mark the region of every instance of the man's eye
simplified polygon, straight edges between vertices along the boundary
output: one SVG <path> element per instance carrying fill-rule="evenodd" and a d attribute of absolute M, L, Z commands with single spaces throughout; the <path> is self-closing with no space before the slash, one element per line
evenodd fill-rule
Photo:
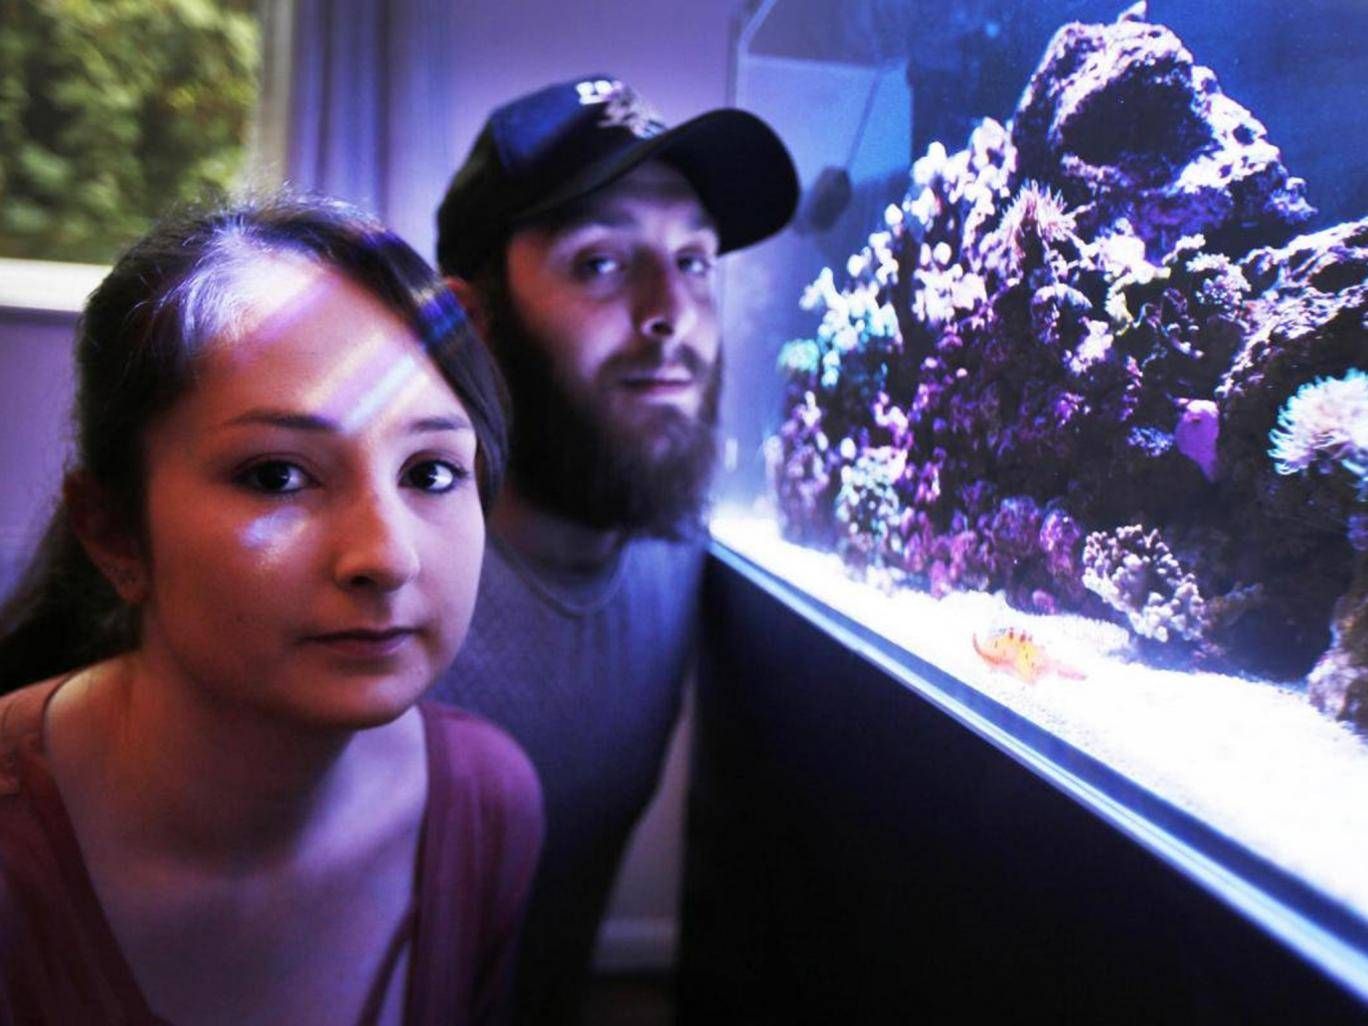
<path fill-rule="evenodd" d="M 311 480 L 306 472 L 297 465 L 281 460 L 270 460 L 255 464 L 242 472 L 237 478 L 238 482 L 253 490 L 269 494 L 290 494 L 301 490 L 309 484 Z"/>
<path fill-rule="evenodd" d="M 714 266 L 713 259 L 705 254 L 698 253 L 696 254 L 684 254 L 679 257 L 678 264 L 681 270 L 688 274 L 702 276 L 710 274 Z"/>
<path fill-rule="evenodd" d="M 442 493 L 450 491 L 462 480 L 468 476 L 467 472 L 462 468 L 441 460 L 427 460 L 415 464 L 406 469 L 403 476 L 403 483 L 408 486 L 432 493 Z"/>

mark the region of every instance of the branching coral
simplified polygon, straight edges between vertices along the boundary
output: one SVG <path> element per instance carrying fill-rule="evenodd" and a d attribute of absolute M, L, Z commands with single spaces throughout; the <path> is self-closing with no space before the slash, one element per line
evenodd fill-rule
<path fill-rule="evenodd" d="M 830 443 L 822 427 L 823 414 L 810 390 L 791 410 L 778 435 L 767 440 L 765 452 L 771 487 L 778 501 L 778 511 L 785 531 L 796 540 L 820 544 L 828 542 L 831 513 L 832 456 Z"/>
<path fill-rule="evenodd" d="M 1135 633 L 1162 643 L 1174 641 L 1196 641 L 1201 640 L 1205 605 L 1195 578 L 1181 566 L 1157 530 L 1147 530 L 1141 525 L 1126 525 L 1109 532 L 1094 532 L 1086 539 L 1083 555 L 1083 584 L 1111 607 L 1124 615 Z"/>
<path fill-rule="evenodd" d="M 841 486 L 835 501 L 836 519 L 841 526 L 836 549 L 849 564 L 877 570 L 900 564 L 901 540 L 898 530 L 903 511 L 897 485 L 905 469 L 906 453 L 888 446 L 866 450 L 841 469 Z"/>

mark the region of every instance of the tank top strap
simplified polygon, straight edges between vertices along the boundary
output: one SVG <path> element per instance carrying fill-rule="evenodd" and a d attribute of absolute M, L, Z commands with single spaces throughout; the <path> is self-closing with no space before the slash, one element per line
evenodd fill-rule
<path fill-rule="evenodd" d="M 49 699 L 53 693 L 67 678 L 62 676 L 42 684 L 31 685 L 0 699 L 0 795 L 17 793 L 19 787 L 17 749 L 24 737 L 41 732 L 43 714 Z"/>
<path fill-rule="evenodd" d="M 413 939 L 416 925 L 417 904 L 411 904 L 401 921 L 386 950 L 379 970 L 373 982 L 358 1022 L 360 1026 L 374 1026 L 378 1023 L 384 1007 L 385 1000 L 394 984 L 394 978 L 400 964 L 403 952 Z M 401 996 L 401 1008 L 407 1005 L 407 980 L 399 981 L 405 992 Z"/>

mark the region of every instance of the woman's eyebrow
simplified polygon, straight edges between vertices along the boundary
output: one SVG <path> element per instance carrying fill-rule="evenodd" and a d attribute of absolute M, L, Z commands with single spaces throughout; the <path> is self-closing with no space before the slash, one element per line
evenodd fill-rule
<path fill-rule="evenodd" d="M 337 421 L 315 414 L 268 408 L 254 408 L 228 420 L 224 427 L 252 424 L 260 424 L 294 430 L 338 433 L 342 427 Z"/>
<path fill-rule="evenodd" d="M 410 422 L 407 427 L 407 433 L 411 434 L 450 431 L 474 431 L 473 427 L 469 420 L 459 415 L 425 417 L 416 419 Z"/>
<path fill-rule="evenodd" d="M 335 420 L 316 414 L 268 408 L 256 408 L 247 411 L 227 421 L 224 427 L 251 424 L 259 424 L 293 430 L 329 433 L 343 433 L 342 425 Z M 468 419 L 456 414 L 415 418 L 406 425 L 405 433 L 412 434 L 452 431 L 472 431 L 473 427 Z"/>

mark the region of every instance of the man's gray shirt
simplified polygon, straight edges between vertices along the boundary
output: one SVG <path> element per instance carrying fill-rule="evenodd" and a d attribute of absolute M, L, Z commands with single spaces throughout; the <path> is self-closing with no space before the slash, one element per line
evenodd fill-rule
<path fill-rule="evenodd" d="M 491 535 L 470 633 L 455 663 L 436 683 L 431 696 L 484 715 L 510 732 L 529 754 L 540 776 L 546 804 L 546 841 L 524 931 L 518 981 L 519 1024 L 574 1022 L 597 930 L 625 842 L 657 786 L 667 745 L 679 711 L 682 685 L 693 652 L 703 552 L 701 542 L 630 541 L 596 574 L 578 576 L 556 573 L 530 563 Z"/>

